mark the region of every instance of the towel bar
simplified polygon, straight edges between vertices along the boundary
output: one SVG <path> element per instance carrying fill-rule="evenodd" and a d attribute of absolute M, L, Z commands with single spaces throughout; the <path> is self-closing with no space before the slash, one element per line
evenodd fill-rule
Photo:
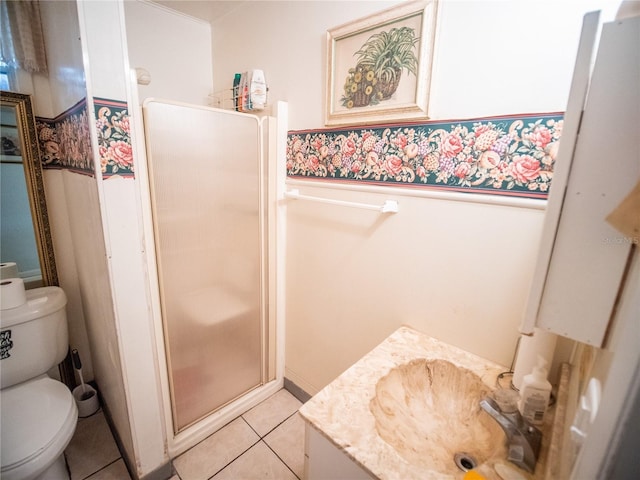
<path fill-rule="evenodd" d="M 354 202 L 330 199 L 305 195 L 300 194 L 299 189 L 294 189 L 285 192 L 285 197 L 295 199 L 305 200 L 328 204 L 342 206 L 378 211 L 382 213 L 397 213 L 399 210 L 398 202 L 395 200 L 387 200 L 381 205 L 377 205 Z"/>

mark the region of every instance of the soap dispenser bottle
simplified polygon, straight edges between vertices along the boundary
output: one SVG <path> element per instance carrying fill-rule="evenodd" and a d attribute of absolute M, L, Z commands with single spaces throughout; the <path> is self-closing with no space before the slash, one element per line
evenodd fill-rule
<path fill-rule="evenodd" d="M 254 69 L 251 74 L 251 79 L 249 91 L 252 108 L 254 110 L 262 110 L 265 106 L 267 98 L 267 88 L 264 73 L 262 70 Z"/>
<path fill-rule="evenodd" d="M 526 420 L 535 425 L 542 425 L 545 413 L 548 406 L 552 387 L 550 383 L 547 379 L 547 372 L 546 361 L 539 355 L 538 363 L 533 369 L 532 373 L 524 376 L 520 392 L 520 412 Z"/>

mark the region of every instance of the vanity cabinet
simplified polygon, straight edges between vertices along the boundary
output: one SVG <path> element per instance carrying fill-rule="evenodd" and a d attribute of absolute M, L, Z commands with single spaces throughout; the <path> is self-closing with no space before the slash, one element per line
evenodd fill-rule
<path fill-rule="evenodd" d="M 343 452 L 325 437 L 305 421 L 305 474 L 304 478 L 307 480 L 375 480 L 375 478 L 358 465 Z"/>
<path fill-rule="evenodd" d="M 522 328 L 523 333 L 531 333 L 534 326 L 594 346 L 603 346 L 633 246 L 639 238 L 626 237 L 607 222 L 607 218 L 633 189 L 640 179 L 640 56 L 637 49 L 640 27 L 639 17 L 604 24 L 593 69 L 589 74 L 598 25 L 597 14 L 588 14 L 585 20 L 565 121 L 565 128 L 557 159 L 557 168 L 548 205 L 540 248 L 540 253 Z"/>

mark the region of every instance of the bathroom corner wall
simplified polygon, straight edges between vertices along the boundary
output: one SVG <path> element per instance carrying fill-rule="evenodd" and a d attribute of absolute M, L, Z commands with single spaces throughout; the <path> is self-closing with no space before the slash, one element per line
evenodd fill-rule
<path fill-rule="evenodd" d="M 155 339 L 149 304 L 144 256 L 144 246 L 139 207 L 139 192 L 136 182 L 129 110 L 129 75 L 123 1 L 77 3 L 87 79 L 89 114 L 97 183 L 96 210 L 101 214 L 93 216 L 93 221 L 98 222 L 104 239 L 104 252 L 94 251 L 93 266 L 100 269 L 99 283 L 103 291 L 91 291 L 91 299 L 101 311 L 87 320 L 95 362 L 95 376 L 123 446 L 126 459 L 132 474 L 138 478 L 161 471 L 161 476 L 168 467 L 161 395 L 159 391 L 158 368 L 155 353 Z"/>
<path fill-rule="evenodd" d="M 89 176 L 75 174 L 60 168 L 49 169 L 45 168 L 43 172 L 48 214 L 50 221 L 60 287 L 65 291 L 67 298 L 67 318 L 69 329 L 69 344 L 81 353 L 84 380 L 94 380 L 93 364 L 86 326 L 83 294 L 79 280 L 78 261 L 83 262 L 83 258 L 77 254 L 87 247 L 92 247 L 93 233 L 89 229 L 86 216 L 75 207 L 82 205 L 89 217 L 99 215 L 99 211 L 91 212 L 86 210 L 93 203 L 82 195 L 97 193 L 95 179 Z M 49 70 L 48 77 L 33 75 L 27 85 L 32 85 L 35 110 L 36 117 L 51 119 L 62 116 L 70 109 L 84 102 L 87 96 L 76 3 L 72 1 L 41 2 L 40 6 Z M 71 230 L 81 226 L 84 230 L 81 235 L 74 239 Z M 87 155 L 83 160 L 91 162 L 91 152 L 78 152 Z M 69 196 L 79 197 L 77 205 L 70 200 Z M 102 242 L 99 230 L 97 239 Z M 41 147 L 41 154 L 46 151 Z"/>
<path fill-rule="evenodd" d="M 116 402 L 124 398 L 122 380 L 111 373 L 122 371 L 119 360 L 108 268 L 98 190 L 88 130 L 87 107 L 87 94 L 79 20 L 76 0 L 40 3 L 49 70 L 48 76 L 22 74 L 19 79 L 20 90 L 33 95 L 41 143 L 41 156 L 48 211 L 60 284 L 67 296 L 67 314 L 70 346 L 80 352 L 85 380 L 95 380 L 109 412 L 115 412 L 114 419 L 124 446 L 132 445 L 126 411 L 119 417 Z"/>
<path fill-rule="evenodd" d="M 152 81 L 147 85 L 138 85 L 138 94 L 141 104 L 147 97 L 161 98 L 199 105 L 208 105 L 213 86 L 212 79 L 213 71 L 211 49 L 211 24 L 174 11 L 155 3 L 145 0 L 136 0 L 124 2 L 129 62 L 132 68 L 143 68 L 149 72 Z"/>
<path fill-rule="evenodd" d="M 299 188 L 303 194 L 378 205 L 387 198 L 399 200 L 400 213 L 385 216 L 370 212 L 293 200 L 287 201 L 286 377 L 313 395 L 402 324 L 408 324 L 432 336 L 506 366 L 511 363 L 535 262 L 545 206 L 494 201 L 496 196 L 438 195 L 386 186 L 362 188 L 340 185 L 330 178 L 312 181 L 288 178 L 289 188 Z M 522 9 L 518 2 L 440 1 L 429 112 L 432 122 L 495 116 L 558 112 L 565 110 L 584 13 L 601 8 L 607 1 L 571 2 L 544 2 Z M 289 101 L 289 125 L 292 130 L 317 130 L 323 128 L 326 87 L 326 30 L 386 8 L 398 2 L 317 2 L 283 2 L 247 2 L 213 24 L 214 85 L 217 90 L 230 86 L 234 73 L 251 67 L 264 69 L 271 99 Z"/>

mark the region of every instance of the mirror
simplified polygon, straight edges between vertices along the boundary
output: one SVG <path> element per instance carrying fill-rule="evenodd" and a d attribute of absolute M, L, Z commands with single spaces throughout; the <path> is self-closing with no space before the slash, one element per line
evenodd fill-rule
<path fill-rule="evenodd" d="M 26 288 L 34 288 L 42 286 L 58 285 L 58 280 L 46 203 L 35 120 L 30 95 L 1 91 L 1 114 L 0 118 L 2 143 L 0 153 L 0 209 L 0 263 L 17 262 L 20 276 L 24 278 Z"/>

